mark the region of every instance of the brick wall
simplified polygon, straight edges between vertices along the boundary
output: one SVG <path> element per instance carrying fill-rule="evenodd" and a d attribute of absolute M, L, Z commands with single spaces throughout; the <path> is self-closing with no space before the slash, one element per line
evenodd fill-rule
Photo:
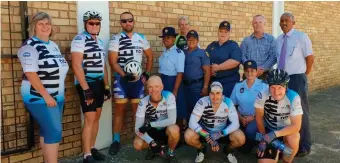
<path fill-rule="evenodd" d="M 309 85 L 310 91 L 314 90 L 327 88 L 331 86 L 338 85 L 340 80 L 340 71 L 339 73 L 340 62 L 338 62 L 340 59 L 339 51 L 340 53 L 340 37 L 338 36 L 340 31 L 340 9 L 339 11 L 340 5 L 338 2 L 285 2 L 285 11 L 291 12 L 295 15 L 296 23 L 295 28 L 304 32 L 309 36 L 312 42 L 313 50 L 315 57 L 315 61 L 312 72 L 309 77 Z"/>
<path fill-rule="evenodd" d="M 6 148 L 14 148 L 12 147 L 26 145 L 26 112 L 19 92 L 21 83 L 21 78 L 22 72 L 20 63 L 18 59 L 14 59 L 13 65 L 14 75 L 12 75 L 11 59 L 7 58 L 1 58 L 1 80 L 2 96 L 4 115 L 3 113 L 4 122 L 2 125 L 2 130 L 5 134 L 5 139 L 1 141 L 3 142 Z M 30 16 L 39 11 L 43 11 L 48 13 L 51 15 L 55 30 L 58 34 L 50 38 L 58 44 L 62 54 L 66 55 L 66 58 L 69 58 L 70 44 L 73 38 L 77 34 L 76 7 L 76 2 L 28 2 L 28 13 Z M 67 90 L 65 95 L 66 97 L 63 119 L 63 139 L 62 139 L 59 151 L 59 157 L 69 156 L 81 153 L 81 122 L 79 101 L 73 82 L 73 73 L 70 67 L 65 83 Z M 12 54 L 16 55 L 18 49 L 21 45 L 22 36 L 21 35 L 21 24 L 19 2 L 12 1 L 10 4 L 10 13 L 12 45 Z M 35 141 L 36 143 L 34 147 L 31 151 L 2 157 L 1 160 L 2 163 L 13 162 L 34 163 L 43 161 L 42 152 L 38 144 L 39 141 L 37 125 L 36 124 Z M 2 36 L 1 41 L 1 55 L 7 55 L 11 54 L 10 47 L 9 19 L 8 10 L 8 2 L 2 1 L 1 4 L 1 32 Z M 16 145 L 14 140 L 16 135 L 14 131 L 14 127 L 17 127 L 18 144 Z M 15 89 L 14 94 L 12 88 L 13 84 L 12 79 L 13 77 Z M 14 113 L 16 113 L 16 117 L 17 126 L 15 125 Z"/>

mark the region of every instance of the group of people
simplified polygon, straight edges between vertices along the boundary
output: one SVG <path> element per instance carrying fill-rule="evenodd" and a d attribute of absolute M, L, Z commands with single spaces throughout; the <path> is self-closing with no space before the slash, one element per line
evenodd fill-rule
<path fill-rule="evenodd" d="M 166 155 L 170 163 L 175 161 L 175 150 L 181 137 L 185 143 L 197 149 L 196 162 L 202 162 L 209 146 L 215 152 L 223 148 L 229 162 L 233 163 L 237 162 L 234 152 L 236 148 L 243 152 L 248 153 L 256 146 L 258 162 L 263 163 L 277 162 L 280 157 L 286 163 L 292 162 L 295 156 L 304 156 L 309 154 L 311 147 L 309 119 L 307 76 L 311 71 L 313 60 L 311 42 L 306 34 L 294 29 L 294 16 L 288 12 L 281 15 L 280 24 L 283 34 L 276 38 L 264 32 L 265 18 L 262 14 L 254 16 L 252 23 L 254 32 L 243 40 L 240 47 L 236 42 L 230 39 L 231 25 L 228 21 L 221 22 L 218 28 L 218 40 L 213 42 L 205 49 L 200 49 L 198 32 L 190 29 L 189 19 L 185 16 L 178 18 L 179 35 L 173 27 L 164 27 L 161 37 L 165 48 L 159 59 L 159 76 L 155 75 L 150 76 L 153 65 L 153 55 L 149 42 L 143 34 L 134 32 L 135 18 L 131 12 L 125 12 L 120 15 L 121 32 L 112 36 L 109 43 L 108 56 L 104 50 L 104 42 L 98 38 L 102 17 L 98 11 L 86 11 L 83 17 L 85 31 L 75 36 L 71 44 L 72 68 L 75 78 L 75 84 L 84 117 L 84 124 L 82 135 L 84 157 L 83 162 L 88 163 L 98 160 L 105 160 L 105 156 L 94 147 L 96 140 L 103 103 L 113 95 L 115 104 L 113 130 L 113 140 L 108 153 L 115 156 L 120 150 L 120 132 L 123 125 L 127 102 L 131 102 L 135 125 L 135 133 L 134 148 L 139 151 L 148 148 L 146 159 L 151 159 L 158 155 Z M 65 87 L 64 83 L 69 67 L 67 62 L 61 54 L 57 44 L 50 40 L 50 36 L 54 34 L 51 17 L 46 13 L 37 11 L 30 23 L 31 36 L 17 52 L 24 71 L 21 92 L 25 106 L 40 126 L 40 143 L 46 163 L 57 163 L 58 149 L 62 136 L 61 120 L 63 111 Z M 279 157 L 279 152 L 271 142 L 279 140 L 292 150 L 291 154 Z M 114 74 L 114 80 L 110 86 L 106 63 L 107 59 Z M 143 53 L 146 57 L 146 69 L 142 73 L 142 63 Z M 241 63 L 244 69 L 244 77 L 240 76 L 239 69 Z M 261 138 L 257 139 L 255 134 L 260 134 Z M 278 69 L 272 68 L 277 63 Z M 147 92 L 145 97 L 144 84 Z M 163 148 L 167 145 L 168 149 Z"/>

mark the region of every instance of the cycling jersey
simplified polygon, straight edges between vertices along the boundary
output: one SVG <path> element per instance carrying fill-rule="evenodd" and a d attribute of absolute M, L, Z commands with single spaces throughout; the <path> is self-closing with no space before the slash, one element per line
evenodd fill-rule
<path fill-rule="evenodd" d="M 83 32 L 74 37 L 74 38 L 71 44 L 71 52 L 79 52 L 83 54 L 83 60 L 82 65 L 84 70 L 85 78 L 87 82 L 94 82 L 99 80 L 103 80 L 104 74 L 105 62 L 106 54 L 103 49 L 104 49 L 104 44 L 102 40 L 100 40 L 97 36 L 97 41 L 92 38 L 91 35 L 86 32 Z M 75 85 L 79 84 L 78 80 L 75 77 Z"/>
<path fill-rule="evenodd" d="M 234 118 L 238 123 L 238 119 L 236 110 L 231 100 L 230 99 L 225 97 L 217 110 L 215 114 L 211 103 L 209 95 L 205 97 L 203 97 L 197 102 L 195 108 L 194 106 L 193 114 L 201 117 L 198 123 L 204 130 L 210 133 L 220 131 L 226 128 L 228 118 Z M 236 124 L 237 128 L 239 127 Z M 229 129 L 232 130 L 236 130 L 234 129 Z"/>
<path fill-rule="evenodd" d="M 23 68 L 23 72 L 36 72 L 39 77 L 41 82 L 49 94 L 56 99 L 57 102 L 64 101 L 64 97 L 65 87 L 64 81 L 69 67 L 67 62 L 60 52 L 58 45 L 54 42 L 50 40 L 47 42 L 45 42 L 36 37 L 31 37 L 25 42 L 18 52 L 18 56 L 20 60 L 21 64 Z M 24 103 L 30 103 L 41 104 L 45 103 L 44 99 L 39 92 L 35 90 L 28 79 L 24 76 L 21 87 L 21 94 L 23 98 Z"/>
<path fill-rule="evenodd" d="M 175 122 L 176 116 L 176 101 L 175 97 L 171 92 L 167 91 L 162 91 L 162 100 L 161 100 L 156 109 L 150 102 L 150 95 L 147 96 L 142 99 L 141 100 L 138 106 L 136 116 L 138 118 L 145 118 L 145 121 L 151 122 L 151 126 L 160 126 L 157 123 L 169 118 L 174 118 L 174 122 Z M 169 117 L 168 113 L 169 113 L 170 110 L 175 112 L 174 117 Z M 154 127 L 160 129 L 164 128 L 166 127 Z"/>
<path fill-rule="evenodd" d="M 301 101 L 299 96 L 295 91 L 288 89 L 283 99 L 278 101 L 274 100 L 274 99 L 270 94 L 269 89 L 266 89 L 258 94 L 254 106 L 258 109 L 264 109 L 264 118 L 266 127 L 267 127 L 272 130 L 279 130 L 291 124 L 290 117 L 293 116 L 302 115 L 303 111 L 301 105 Z"/>
<path fill-rule="evenodd" d="M 149 49 L 150 45 L 146 38 L 143 34 L 137 33 L 133 33 L 132 38 L 128 38 L 130 37 L 124 32 L 119 32 L 121 33 L 112 36 L 109 43 L 109 51 L 112 51 L 118 53 L 118 59 L 117 61 L 119 65 L 120 65 L 122 69 L 128 61 L 133 60 L 137 61 L 141 64 L 142 60 L 143 51 Z"/>

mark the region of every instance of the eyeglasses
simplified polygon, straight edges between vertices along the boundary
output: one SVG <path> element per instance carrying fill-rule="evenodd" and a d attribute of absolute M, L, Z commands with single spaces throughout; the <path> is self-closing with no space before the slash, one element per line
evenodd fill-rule
<path fill-rule="evenodd" d="M 134 22 L 134 19 L 132 18 L 128 19 L 125 19 L 119 20 L 123 23 L 127 23 L 127 22 L 131 23 Z"/>
<path fill-rule="evenodd" d="M 97 26 L 101 25 L 101 23 L 99 22 L 88 22 L 89 25 L 92 26 L 96 25 Z"/>

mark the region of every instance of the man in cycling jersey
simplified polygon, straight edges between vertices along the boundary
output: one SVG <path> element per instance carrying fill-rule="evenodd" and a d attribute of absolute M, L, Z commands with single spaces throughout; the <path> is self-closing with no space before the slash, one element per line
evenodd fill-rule
<path fill-rule="evenodd" d="M 125 12 L 120 15 L 120 24 L 123 30 L 123 31 L 113 36 L 110 41 L 109 48 L 109 57 L 110 65 L 113 69 L 115 71 L 113 88 L 113 92 L 115 100 L 115 106 L 114 125 L 113 129 L 114 135 L 112 144 L 109 151 L 109 154 L 114 155 L 119 151 L 120 145 L 120 132 L 123 124 L 125 112 L 125 106 L 129 99 L 131 100 L 132 109 L 134 116 L 140 99 L 144 97 L 144 83 L 148 78 L 150 74 L 152 66 L 152 52 L 149 43 L 144 35 L 140 33 L 133 32 L 135 21 L 133 14 L 129 12 Z M 134 61 L 142 63 L 142 59 L 143 53 L 145 54 L 147 59 L 146 72 L 143 73 L 141 77 L 134 76 L 132 73 L 123 71 L 124 66 L 130 61 Z"/>
<path fill-rule="evenodd" d="M 201 142 L 207 142 L 211 147 L 214 152 L 219 151 L 220 147 L 220 143 L 225 145 L 223 150 L 227 155 L 227 160 L 232 163 L 237 163 L 237 160 L 233 153 L 234 149 L 241 146 L 245 143 L 245 136 L 243 132 L 239 129 L 239 121 L 237 112 L 232 101 L 228 98 L 223 96 L 223 88 L 221 83 L 217 82 L 213 82 L 210 87 L 210 91 L 209 96 L 203 97 L 197 102 L 195 107 L 191 115 L 189 123 L 189 127 L 185 133 L 185 139 L 188 145 L 195 147 L 197 150 L 197 154 L 195 162 L 201 162 L 204 160 L 204 156 L 206 152 L 206 147 Z"/>
<path fill-rule="evenodd" d="M 269 72 L 267 81 L 269 85 L 269 89 L 267 89 L 259 93 L 256 100 L 254 105 L 256 109 L 256 120 L 258 129 L 261 134 L 263 134 L 263 138 L 258 145 L 257 156 L 259 163 L 271 163 L 277 162 L 277 156 L 278 150 L 273 147 L 270 143 L 277 138 L 282 139 L 287 146 L 293 150 L 290 156 L 284 155 L 282 159 L 284 163 L 291 163 L 298 150 L 300 137 L 299 131 L 301 127 L 302 117 L 303 112 L 299 95 L 294 91 L 287 88 L 289 80 L 290 79 L 288 73 L 280 69 L 276 69 Z"/>
<path fill-rule="evenodd" d="M 174 157 L 174 150 L 179 140 L 180 136 L 179 128 L 176 124 L 176 103 L 175 96 L 171 92 L 163 90 L 163 86 L 161 78 L 157 76 L 151 76 L 147 83 L 147 88 L 149 95 L 145 97 L 140 101 L 136 115 L 136 119 L 135 130 L 137 136 L 134 141 L 134 148 L 139 151 L 146 148 L 149 148 L 146 157 L 147 160 L 151 160 L 155 155 L 161 153 L 162 150 L 161 147 L 162 144 L 168 144 L 168 156 L 169 162 L 175 162 L 176 160 Z"/>

